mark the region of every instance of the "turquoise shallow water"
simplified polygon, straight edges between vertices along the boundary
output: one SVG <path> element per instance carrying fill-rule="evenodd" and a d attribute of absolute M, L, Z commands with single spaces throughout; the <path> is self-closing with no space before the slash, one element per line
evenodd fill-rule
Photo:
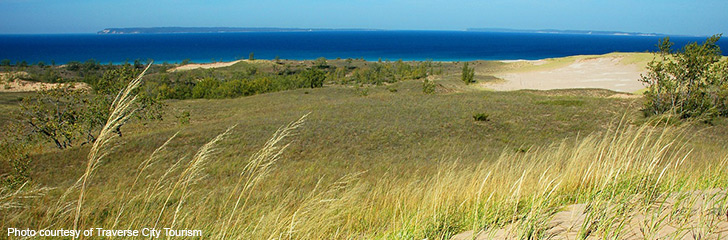
<path fill-rule="evenodd" d="M 601 54 L 613 52 L 640 52 L 656 50 L 656 44 L 661 37 L 647 36 L 575 35 L 565 34 L 472 32 L 465 31 L 315 31 L 311 32 L 258 32 L 236 33 L 101 35 L 95 34 L 25 35 L 0 35 L 0 58 L 33 63 L 40 61 L 61 64 L 71 61 L 97 60 L 103 63 L 153 59 L 157 62 L 179 62 L 185 59 L 190 59 L 195 62 L 228 61 L 245 58 L 253 51 L 257 59 L 272 59 L 277 56 L 283 59 L 348 58 L 363 58 L 369 60 L 421 60 L 448 61 L 536 59 L 585 54 Z M 690 42 L 703 42 L 705 37 L 672 37 L 678 47 Z M 728 49 L 728 40 L 722 39 L 719 43 L 724 49 Z"/>

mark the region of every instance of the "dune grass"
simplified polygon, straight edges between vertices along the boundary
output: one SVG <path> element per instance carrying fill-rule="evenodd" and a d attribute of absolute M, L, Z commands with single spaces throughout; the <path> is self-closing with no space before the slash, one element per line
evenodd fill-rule
<path fill-rule="evenodd" d="M 304 122 L 305 116 L 277 130 L 257 153 L 242 161 L 243 167 L 231 179 L 235 183 L 206 187 L 202 181 L 204 170 L 217 161 L 230 161 L 218 157 L 221 141 L 230 136 L 231 127 L 203 145 L 194 156 L 177 160 L 166 155 L 166 146 L 176 141 L 175 134 L 140 164 L 133 184 L 107 187 L 102 193 L 89 187 L 80 217 L 80 226 L 74 226 L 74 211 L 56 211 L 60 216 L 54 216 L 49 228 L 65 227 L 119 229 L 137 229 L 148 227 L 202 230 L 205 239 L 427 239 L 446 239 L 465 230 L 481 231 L 498 238 L 525 239 L 542 239 L 550 237 L 550 217 L 565 205 L 577 203 L 587 204 L 586 219 L 575 230 L 580 237 L 598 236 L 608 238 L 622 238 L 634 232 L 630 224 L 635 212 L 647 216 L 657 211 L 672 212 L 675 217 L 643 220 L 650 223 L 636 226 L 642 237 L 649 238 L 665 225 L 684 228 L 683 234 L 698 231 L 706 238 L 716 237 L 713 226 L 728 208 L 724 188 L 728 183 L 726 152 L 717 152 L 714 159 L 694 161 L 679 128 L 650 124 L 639 126 L 615 125 L 606 131 L 533 149 L 523 153 L 505 151 L 496 159 L 485 159 L 474 166 L 463 165 L 456 159 L 441 159 L 434 174 L 408 176 L 382 175 L 375 181 L 366 181 L 357 174 L 350 174 L 332 181 L 319 180 L 312 189 L 299 193 L 299 186 L 270 185 L 264 183 L 274 176 L 278 159 L 287 146 L 285 142 Z M 681 196 L 694 202 L 698 195 L 688 194 L 695 189 L 716 189 L 723 194 L 707 208 L 692 212 L 680 212 L 681 205 L 659 206 L 668 197 Z M 161 171 L 147 171 L 159 162 L 175 162 Z M 43 207 L 37 207 L 14 213 L 21 216 Z M 692 217 L 699 220 L 681 222 Z"/>
<path fill-rule="evenodd" d="M 724 198 L 728 178 L 725 122 L 710 127 L 700 123 L 677 126 L 639 119 L 639 100 L 607 99 L 610 91 L 586 90 L 496 92 L 454 91 L 432 95 L 422 94 L 417 80 L 373 88 L 365 97 L 346 87 L 295 90 L 236 99 L 169 101 L 171 111 L 188 110 L 193 113 L 190 125 L 178 127 L 172 119 L 148 125 L 129 122 L 130 133 L 99 148 L 85 146 L 33 156 L 34 184 L 14 192 L 0 191 L 0 200 L 11 205 L 0 218 L 3 227 L 42 229 L 77 228 L 133 229 L 150 228 L 199 229 L 203 239 L 444 239 L 465 231 L 499 238 L 544 239 L 559 234 L 552 226 L 552 217 L 569 206 L 585 206 L 583 219 L 566 232 L 586 238 L 621 239 L 637 232 L 636 239 L 662 237 L 664 226 L 677 226 L 673 234 L 696 234 L 708 239 L 714 237 L 727 207 Z M 79 176 L 87 176 L 87 186 L 80 191 L 73 187 Z M 85 168 L 96 155 L 106 157 L 88 173 Z M 487 113 L 490 122 L 473 121 L 472 114 Z M 709 203 L 703 202 L 704 193 L 713 193 Z"/>

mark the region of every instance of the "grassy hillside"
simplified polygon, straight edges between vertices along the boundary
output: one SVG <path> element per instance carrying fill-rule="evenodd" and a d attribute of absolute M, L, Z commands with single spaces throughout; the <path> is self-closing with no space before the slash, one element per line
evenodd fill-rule
<path fill-rule="evenodd" d="M 609 227 L 632 219 L 606 210 L 604 201 L 637 201 L 629 211 L 651 212 L 651 206 L 674 193 L 726 186 L 728 123 L 721 119 L 711 125 L 700 123 L 675 126 L 656 123 L 641 117 L 641 99 L 608 98 L 615 93 L 604 90 L 517 91 L 513 92 L 476 91 L 455 79 L 437 77 L 437 94 L 422 94 L 422 81 L 409 80 L 381 86 L 332 85 L 323 88 L 291 90 L 232 99 L 169 100 L 164 121 L 142 124 L 134 121 L 124 127 L 125 135 L 113 141 L 114 148 L 102 149 L 107 155 L 89 181 L 78 228 L 137 229 L 150 226 L 203 230 L 204 238 L 281 239 L 424 239 L 446 239 L 465 230 L 494 231 L 514 225 L 517 238 L 543 238 L 547 230 L 548 217 L 566 205 L 576 203 L 602 203 L 598 217 L 611 218 L 588 234 L 584 228 L 579 234 L 617 237 L 622 230 Z M 3 200 L 30 207 L 3 209 L 2 228 L 72 228 L 78 189 L 71 186 L 85 173 L 90 145 L 63 150 L 45 149 L 32 156 L 30 190 L 49 186 L 40 197 L 24 199 L 18 197 L 35 192 L 3 193 Z M 475 63 L 481 77 L 503 63 Z M 17 96 L 1 94 L 3 108 L 12 110 Z M 277 129 L 306 115 L 305 121 L 275 135 Z M 189 110 L 191 123 L 182 125 L 175 116 Z M 473 114 L 486 113 L 488 121 L 474 121 Z M 726 211 L 725 201 L 715 206 Z"/>
<path fill-rule="evenodd" d="M 487 157 L 497 156 L 505 148 L 515 151 L 521 151 L 604 129 L 624 115 L 635 115 L 638 104 L 635 100 L 572 96 L 548 96 L 538 92 L 470 92 L 427 95 L 422 93 L 420 83 L 413 81 L 398 83 L 388 87 L 398 89 L 392 93 L 385 87 L 370 87 L 368 95 L 363 97 L 354 87 L 331 87 L 320 89 L 308 89 L 258 95 L 244 98 L 220 100 L 190 100 L 169 102 L 170 112 L 191 111 L 190 125 L 180 127 L 171 113 L 164 122 L 125 126 L 129 134 L 116 152 L 138 154 L 140 158 L 146 156 L 176 131 L 181 131 L 176 141 L 182 141 L 180 152 L 191 152 L 228 127 L 238 124 L 238 129 L 229 137 L 244 145 L 223 154 L 248 155 L 258 148 L 276 128 L 307 113 L 311 113 L 305 125 L 296 136 L 294 142 L 285 154 L 286 164 L 310 164 L 309 168 L 338 175 L 343 171 L 372 171 L 372 159 L 376 159 L 382 169 L 369 174 L 377 175 L 390 168 L 395 172 L 400 172 L 415 166 L 426 166 L 445 157 L 463 158 L 470 162 L 477 162 Z M 50 153 L 54 162 L 76 158 L 83 162 L 84 147 L 67 151 Z M 472 116 L 477 113 L 488 113 L 490 122 L 475 122 Z M 571 90 L 577 94 L 590 92 L 608 95 L 606 90 Z M 111 156 L 111 160 L 128 161 L 130 156 Z M 38 178 L 54 177 L 43 172 Z M 320 168 L 334 164 L 342 168 Z"/>

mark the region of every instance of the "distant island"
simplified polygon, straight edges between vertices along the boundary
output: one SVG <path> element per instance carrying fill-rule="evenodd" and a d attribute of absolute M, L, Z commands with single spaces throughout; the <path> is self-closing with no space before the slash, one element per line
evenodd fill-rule
<path fill-rule="evenodd" d="M 580 30 L 558 30 L 552 29 L 530 30 L 513 29 L 499 28 L 468 28 L 467 31 L 486 32 L 492 32 L 515 33 L 534 33 L 557 34 L 567 34 L 590 35 L 602 35 L 625 36 L 668 36 L 664 34 L 650 33 L 629 32 L 611 31 L 602 31 Z"/>
<path fill-rule="evenodd" d="M 107 28 L 97 32 L 99 34 L 159 34 L 182 33 L 225 33 L 248 32 L 300 32 L 323 31 L 387 31 L 380 29 L 346 28 L 270 28 L 248 27 L 135 27 L 133 28 Z M 530 30 L 517 29 L 497 28 L 468 28 L 464 31 L 481 32 L 521 33 L 565 34 L 590 35 L 634 36 L 668 36 L 665 34 L 631 32 L 611 31 L 572 30 L 558 30 L 552 29 Z"/>
<path fill-rule="evenodd" d="M 377 29 L 345 29 L 323 28 L 255 28 L 247 27 L 249 28 L 231 27 L 151 27 L 145 28 L 140 27 L 136 28 L 107 28 L 96 33 L 101 34 L 158 34 L 181 33 L 223 33 L 246 32 L 296 32 L 319 31 L 374 31 Z"/>

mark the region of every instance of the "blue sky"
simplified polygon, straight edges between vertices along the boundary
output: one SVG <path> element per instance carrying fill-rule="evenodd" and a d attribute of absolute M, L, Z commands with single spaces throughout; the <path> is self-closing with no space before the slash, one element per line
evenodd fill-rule
<path fill-rule="evenodd" d="M 147 27 L 170 26 L 205 27 L 289 27 L 312 28 L 365 28 L 419 30 L 462 30 L 468 28 L 560 29 L 565 30 L 597 30 L 697 35 L 708 35 L 728 32 L 728 1 L 724 0 L 610 0 L 494 0 L 490 1 L 460 0 L 320 0 L 314 1 L 294 0 L 38 0 L 0 0 L 0 33 L 92 33 L 108 27 Z"/>

